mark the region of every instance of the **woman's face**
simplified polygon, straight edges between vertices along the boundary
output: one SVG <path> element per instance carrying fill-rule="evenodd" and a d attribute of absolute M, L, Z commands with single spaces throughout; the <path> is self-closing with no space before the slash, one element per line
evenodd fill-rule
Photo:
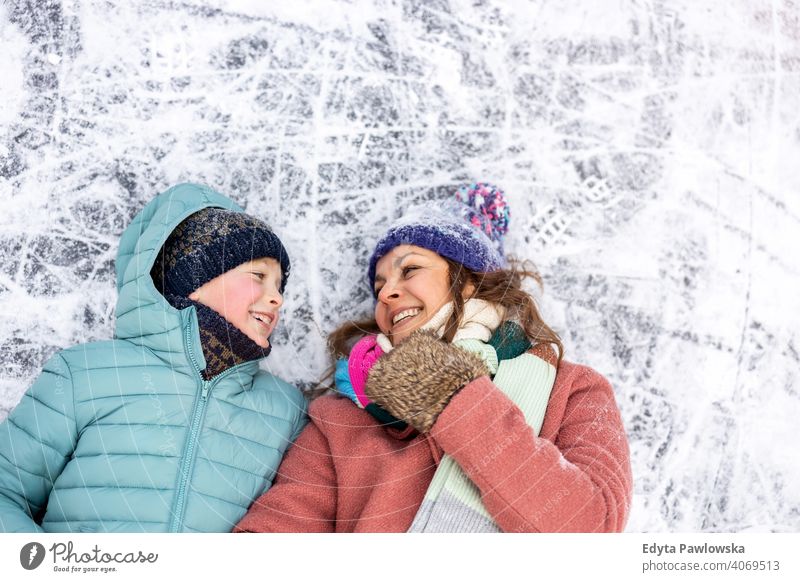
<path fill-rule="evenodd" d="M 447 262 L 439 255 L 426 249 L 412 245 L 400 245 L 381 258 L 376 264 L 375 290 L 377 297 L 375 312 L 375 318 L 381 331 L 396 345 L 430 320 L 441 307 L 452 299 Z"/>

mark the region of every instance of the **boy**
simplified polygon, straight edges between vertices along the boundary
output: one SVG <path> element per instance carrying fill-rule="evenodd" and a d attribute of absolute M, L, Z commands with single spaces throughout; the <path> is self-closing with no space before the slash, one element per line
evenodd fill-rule
<path fill-rule="evenodd" d="M 116 263 L 118 293 L 115 339 L 75 346 L 55 354 L 0 428 L 0 531 L 71 531 L 228 532 L 245 513 L 251 501 L 270 487 L 282 455 L 306 423 L 306 405 L 300 391 L 260 369 L 257 361 L 270 353 L 269 337 L 276 324 L 290 265 L 284 246 L 266 224 L 250 216 L 229 199 L 203 186 L 182 183 L 158 196 L 141 211 L 122 235 Z"/>

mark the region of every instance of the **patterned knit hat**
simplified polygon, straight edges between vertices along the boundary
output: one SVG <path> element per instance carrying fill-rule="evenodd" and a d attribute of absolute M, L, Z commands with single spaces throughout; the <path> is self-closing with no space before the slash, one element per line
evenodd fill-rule
<path fill-rule="evenodd" d="M 151 275 L 156 286 L 165 296 L 187 297 L 204 284 L 218 276 L 248 261 L 266 257 L 275 259 L 280 263 L 282 276 L 280 292 L 284 290 L 290 269 L 290 260 L 281 242 L 265 222 L 244 213 L 217 208 L 206 208 L 191 215 L 178 225 L 165 242 L 151 271 Z"/>
<path fill-rule="evenodd" d="M 483 183 L 474 183 L 458 190 L 452 200 L 419 206 L 412 209 L 390 227 L 389 231 L 380 239 L 370 259 L 368 277 L 370 285 L 374 288 L 376 263 L 396 246 L 408 244 L 425 248 L 461 264 L 474 272 L 491 272 L 504 267 L 503 237 L 507 233 L 510 214 L 503 192 L 495 186 Z"/>

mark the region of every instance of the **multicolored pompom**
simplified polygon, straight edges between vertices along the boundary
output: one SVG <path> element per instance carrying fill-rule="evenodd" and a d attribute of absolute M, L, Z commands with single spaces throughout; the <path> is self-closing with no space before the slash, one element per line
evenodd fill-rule
<path fill-rule="evenodd" d="M 490 184 L 482 183 L 474 183 L 468 186 L 461 187 L 456 193 L 456 198 L 470 209 L 469 220 L 474 226 L 483 232 L 501 249 L 504 237 L 508 230 L 510 215 L 510 210 L 502 190 Z"/>

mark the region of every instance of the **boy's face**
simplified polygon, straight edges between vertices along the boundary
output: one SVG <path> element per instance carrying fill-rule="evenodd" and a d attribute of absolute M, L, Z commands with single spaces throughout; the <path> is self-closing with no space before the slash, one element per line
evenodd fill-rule
<path fill-rule="evenodd" d="M 189 299 L 199 302 L 217 312 L 261 347 L 266 348 L 270 345 L 268 339 L 278 322 L 279 310 L 283 300 L 280 290 L 282 272 L 278 261 L 272 258 L 261 258 L 243 264 L 226 272 L 206 283 L 189 295 Z"/>

